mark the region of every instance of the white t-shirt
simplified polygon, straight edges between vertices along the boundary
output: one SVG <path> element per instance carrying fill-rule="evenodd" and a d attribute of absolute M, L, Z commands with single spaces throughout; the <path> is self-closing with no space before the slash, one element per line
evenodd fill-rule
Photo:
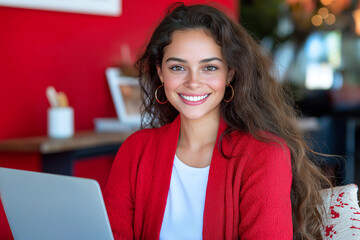
<path fill-rule="evenodd" d="M 183 240 L 189 240 L 202 239 L 203 218 L 206 190 L 210 166 L 203 168 L 197 168 L 191 167 L 185 164 L 175 155 L 169 191 L 160 234 L 160 240 L 169 240 L 167 239 L 176 240 L 176 239 Z"/>

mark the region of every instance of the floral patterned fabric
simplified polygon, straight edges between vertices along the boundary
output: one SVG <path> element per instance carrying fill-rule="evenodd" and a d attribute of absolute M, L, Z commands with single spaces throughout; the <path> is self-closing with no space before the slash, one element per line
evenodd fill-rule
<path fill-rule="evenodd" d="M 325 214 L 322 214 L 324 223 L 323 228 L 322 234 L 324 239 L 339 240 L 343 240 L 360 239 L 360 211 L 357 194 L 358 190 L 358 186 L 354 184 L 350 184 L 344 186 L 334 187 L 332 192 L 331 188 L 325 189 L 321 191 L 321 194 L 323 199 L 326 212 Z"/>

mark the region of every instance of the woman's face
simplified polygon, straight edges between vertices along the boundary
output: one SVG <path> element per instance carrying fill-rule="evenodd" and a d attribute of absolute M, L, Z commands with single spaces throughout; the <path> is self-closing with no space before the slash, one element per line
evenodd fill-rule
<path fill-rule="evenodd" d="M 225 88 L 226 84 L 230 82 L 234 74 L 233 70 L 229 70 L 221 51 L 221 47 L 217 45 L 212 36 L 201 29 L 192 30 L 176 31 L 172 34 L 172 42 L 164 48 L 164 54 L 161 66 L 157 66 L 158 75 L 164 86 L 166 96 L 169 101 L 179 112 L 182 118 L 193 120 L 210 118 L 214 117 L 218 118 L 220 113 L 220 103 L 224 96 Z"/>

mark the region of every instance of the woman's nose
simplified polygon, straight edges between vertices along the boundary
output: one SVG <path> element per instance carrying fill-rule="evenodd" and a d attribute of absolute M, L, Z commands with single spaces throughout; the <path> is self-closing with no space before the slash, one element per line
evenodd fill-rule
<path fill-rule="evenodd" d="M 189 73 L 186 80 L 185 85 L 190 88 L 196 88 L 200 87 L 202 83 L 201 82 L 201 77 L 198 73 L 194 72 L 190 73 Z"/>

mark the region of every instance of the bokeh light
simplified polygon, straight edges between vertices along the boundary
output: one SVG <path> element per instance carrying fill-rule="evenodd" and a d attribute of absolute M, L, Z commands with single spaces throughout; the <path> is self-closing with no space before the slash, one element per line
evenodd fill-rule
<path fill-rule="evenodd" d="M 335 23 L 336 19 L 335 15 L 333 14 L 329 14 L 325 20 L 326 24 L 331 25 L 333 25 Z"/>
<path fill-rule="evenodd" d="M 322 0 L 320 1 L 322 5 L 323 4 L 325 6 L 330 4 L 334 1 L 332 0 Z"/>
<path fill-rule="evenodd" d="M 360 35 L 360 8 L 356 9 L 353 13 L 353 15 L 355 23 L 355 33 L 358 35 Z"/>
<path fill-rule="evenodd" d="M 318 14 L 323 18 L 324 18 L 324 19 L 328 17 L 329 13 L 329 10 L 325 7 L 323 7 L 318 10 Z"/>
<path fill-rule="evenodd" d="M 311 19 L 312 24 L 315 26 L 320 26 L 322 24 L 323 20 L 321 16 L 319 15 L 314 15 Z"/>

